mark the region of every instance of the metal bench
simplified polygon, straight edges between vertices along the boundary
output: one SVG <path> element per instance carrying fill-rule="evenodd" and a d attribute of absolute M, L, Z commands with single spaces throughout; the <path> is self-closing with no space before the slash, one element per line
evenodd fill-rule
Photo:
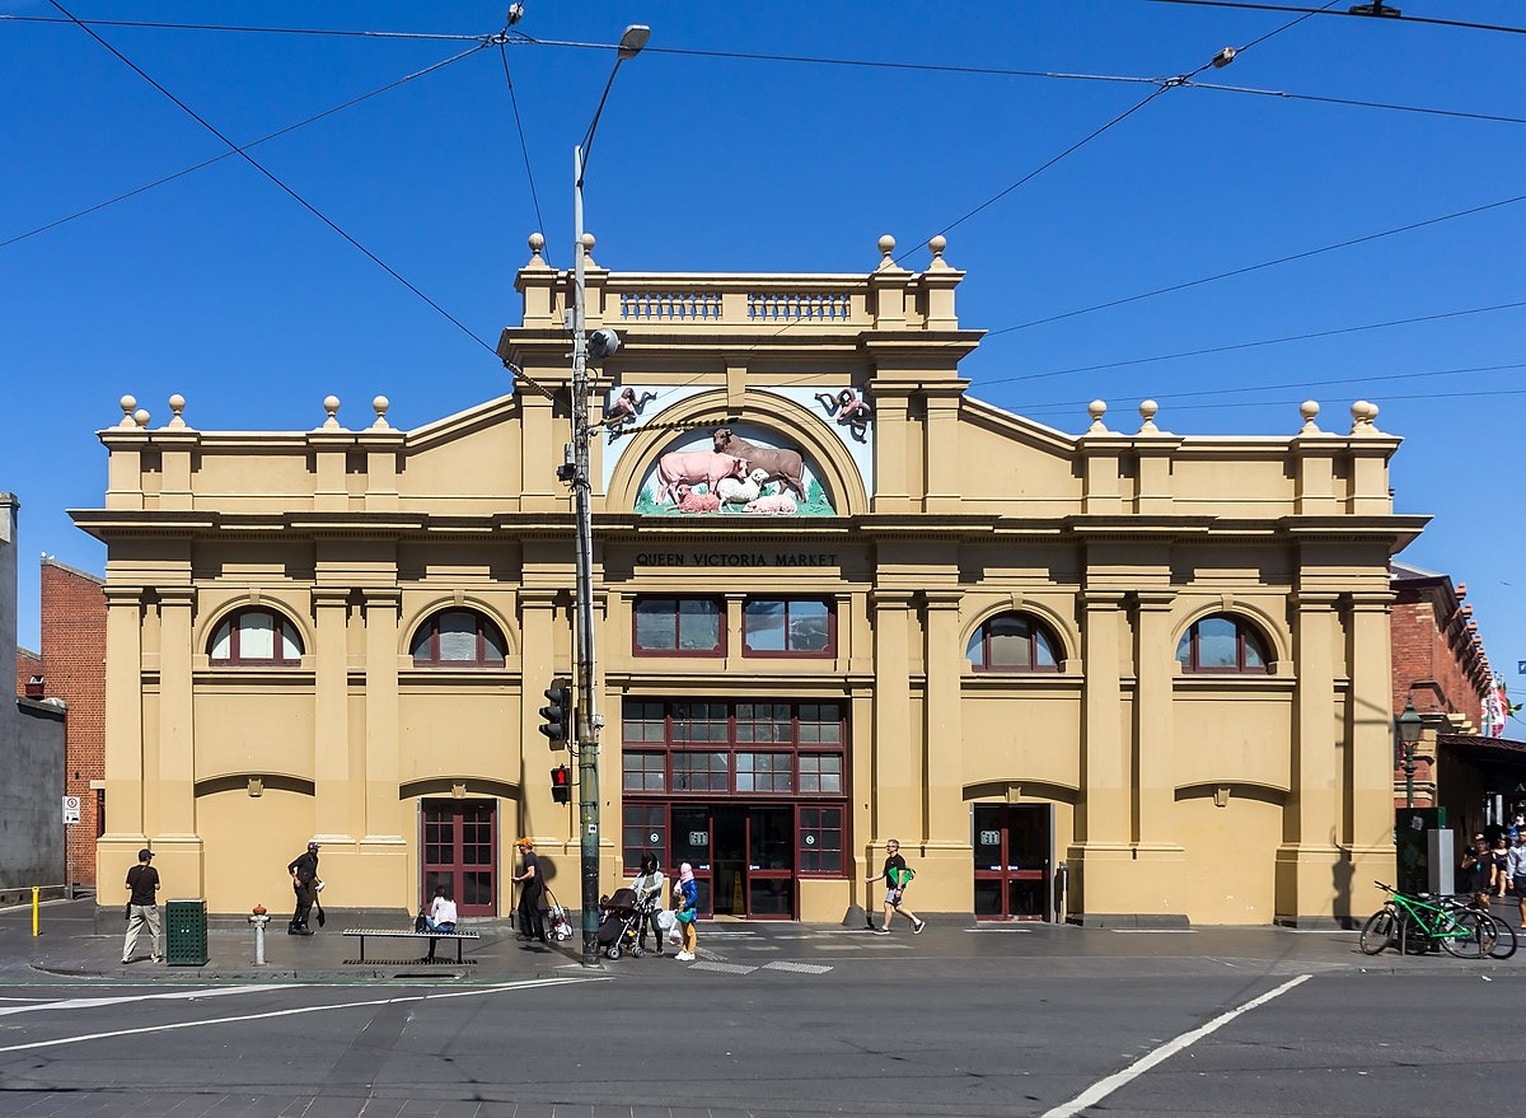
<path fill-rule="evenodd" d="M 400 939 L 453 940 L 457 942 L 457 964 L 463 964 L 463 942 L 480 940 L 480 934 L 475 931 L 416 931 L 412 928 L 400 929 L 361 928 L 343 930 L 342 935 L 347 938 L 359 938 L 359 958 L 352 962 L 365 963 L 365 937 Z"/>

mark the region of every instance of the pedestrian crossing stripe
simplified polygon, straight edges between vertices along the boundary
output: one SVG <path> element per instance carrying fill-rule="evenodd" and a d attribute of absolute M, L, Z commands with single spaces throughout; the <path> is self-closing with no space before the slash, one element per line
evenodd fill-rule
<path fill-rule="evenodd" d="M 710 971 L 740 975 L 750 974 L 761 968 L 757 966 L 753 966 L 716 962 L 699 961 L 692 964 L 688 969 Z"/>
<path fill-rule="evenodd" d="M 781 961 L 774 961 L 764 965 L 762 969 L 769 969 L 774 970 L 817 975 L 826 973 L 833 969 L 831 966 Z"/>

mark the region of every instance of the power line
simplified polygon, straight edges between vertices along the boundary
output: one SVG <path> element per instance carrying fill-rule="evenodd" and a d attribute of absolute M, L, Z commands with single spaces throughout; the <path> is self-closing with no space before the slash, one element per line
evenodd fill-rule
<path fill-rule="evenodd" d="M 1131 295 L 990 331 L 986 337 L 994 337 L 1091 313 L 1179 291 L 1348 248 L 1460 218 L 1526 201 L 1526 194 L 1512 197 L 1369 234 L 1328 245 Z"/>
<path fill-rule="evenodd" d="M 1150 94 L 1082 139 L 953 221 L 941 227 L 935 235 L 942 236 L 978 214 L 1125 120 L 1171 89 L 1187 85 L 1199 74 L 1211 68 L 1222 68 L 1230 64 L 1241 51 L 1248 50 L 1293 27 L 1309 17 L 1303 15 L 1249 42 L 1238 50 L 1226 47 L 1192 71 L 1173 78 L 1157 79 L 1158 85 Z M 915 250 L 909 250 L 895 260 L 898 265 Z M 1327 0 L 1326 8 L 1339 0 Z M 923 238 L 922 244 L 931 238 Z"/>
<path fill-rule="evenodd" d="M 1330 5 L 1315 9 L 1287 5 L 1241 2 L 1234 0 L 1152 0 L 1158 3 L 1171 3 L 1195 6 L 1263 11 L 1298 12 L 1308 15 L 1327 15 L 1361 19 L 1370 19 L 1379 14 L 1374 12 L 1344 11 L 1328 11 Z M 1390 8 L 1381 13 L 1381 17 L 1385 22 L 1435 25 L 1518 34 L 1526 34 L 1526 28 L 1521 27 L 1408 15 L 1401 15 L 1397 10 Z"/>
<path fill-rule="evenodd" d="M 1179 359 L 1356 333 L 1404 325 L 1436 321 L 1526 307 L 1526 300 L 1501 304 L 1425 315 L 1334 329 L 1152 356 L 986 380 L 983 384 L 1014 383 Z"/>
<path fill-rule="evenodd" d="M 528 182 L 535 211 L 538 229 L 545 230 L 545 224 L 542 217 L 528 148 L 508 62 L 505 44 L 500 41 L 499 48 L 507 87 L 512 107 L 521 148 Z"/>
<path fill-rule="evenodd" d="M 1452 110 L 1349 98 L 1232 86 L 1210 83 L 1192 82 L 1192 88 L 1282 99 L 1380 110 L 1495 123 L 1526 124 L 1526 118 L 1497 114 Z"/>
<path fill-rule="evenodd" d="M 56 0 L 48 0 L 54 7 L 72 20 L 87 34 L 126 65 L 261 174 L 343 238 L 350 244 L 483 348 L 497 357 L 497 350 L 339 226 L 226 136 L 94 31 L 77 20 Z M 536 385 L 543 392 L 547 391 L 542 386 Z"/>
<path fill-rule="evenodd" d="M 68 18 L 0 14 L 0 21 L 52 24 L 73 24 L 87 29 L 92 26 L 164 30 L 179 30 L 311 36 L 414 40 L 481 41 L 486 36 L 462 34 L 394 32 L 355 30 L 180 23 L 174 22 Z"/>
<path fill-rule="evenodd" d="M 478 43 L 470 48 L 423 69 L 409 74 L 347 101 L 261 137 L 232 150 L 220 154 L 88 207 L 0 241 L 0 250 L 37 235 L 99 211 L 234 156 L 240 152 L 260 145 L 352 107 L 380 94 L 441 69 L 474 54 L 488 44 Z"/>

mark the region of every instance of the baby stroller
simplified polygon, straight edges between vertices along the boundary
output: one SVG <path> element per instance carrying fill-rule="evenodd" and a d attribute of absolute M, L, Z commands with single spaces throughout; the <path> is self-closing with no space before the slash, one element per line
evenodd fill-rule
<path fill-rule="evenodd" d="M 572 923 L 565 908 L 559 903 L 552 892 L 547 888 L 545 897 L 549 903 L 547 913 L 547 931 L 550 938 L 559 941 L 564 941 L 572 938 L 574 931 Z"/>
<path fill-rule="evenodd" d="M 644 953 L 638 942 L 637 933 L 642 917 L 635 892 L 629 888 L 621 888 L 599 902 L 600 921 L 597 933 L 597 942 L 610 960 L 618 960 L 624 952 L 638 958 Z"/>

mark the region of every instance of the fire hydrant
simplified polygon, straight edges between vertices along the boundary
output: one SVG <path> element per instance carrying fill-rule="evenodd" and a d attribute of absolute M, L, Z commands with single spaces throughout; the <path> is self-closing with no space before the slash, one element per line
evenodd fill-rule
<path fill-rule="evenodd" d="M 270 918 L 263 904 L 256 904 L 253 908 L 251 914 L 248 919 L 255 929 L 255 965 L 265 965 L 265 930 Z"/>

